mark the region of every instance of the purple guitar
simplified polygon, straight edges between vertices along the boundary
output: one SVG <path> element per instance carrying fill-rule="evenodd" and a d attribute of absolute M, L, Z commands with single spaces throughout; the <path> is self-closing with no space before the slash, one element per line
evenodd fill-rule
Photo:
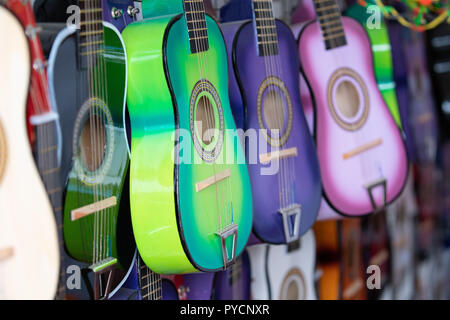
<path fill-rule="evenodd" d="M 353 216 L 367 215 L 389 204 L 401 193 L 407 177 L 408 161 L 402 136 L 378 89 L 374 74 L 371 44 L 363 27 L 355 20 L 345 17 L 341 18 L 341 13 L 335 0 L 314 0 L 318 20 L 307 25 L 300 34 L 298 47 L 303 74 L 310 88 L 314 99 L 316 111 L 315 126 L 315 134 L 325 197 L 331 207 L 342 215 Z"/>
<path fill-rule="evenodd" d="M 108 22 L 114 25 L 120 32 L 129 24 L 137 20 L 141 13 L 139 8 L 135 7 L 133 0 L 102 0 L 103 14 L 103 19 Z"/>
<path fill-rule="evenodd" d="M 204 273 L 180 275 L 168 276 L 162 276 L 151 271 L 145 264 L 137 252 L 136 253 L 133 264 L 123 282 L 118 288 L 111 293 L 109 297 L 110 300 L 209 300 L 212 296 L 214 273 Z"/>
<path fill-rule="evenodd" d="M 265 242 L 277 244 L 294 242 L 309 229 L 315 221 L 320 203 L 321 195 L 320 172 L 315 147 L 304 116 L 300 102 L 298 71 L 299 67 L 295 39 L 289 27 L 273 17 L 271 0 L 245 1 L 252 6 L 253 20 L 240 21 L 222 24 L 222 29 L 226 39 L 229 52 L 230 98 L 233 112 L 237 125 L 245 130 L 249 138 L 246 145 L 246 155 L 253 192 L 255 216 L 253 230 L 257 237 Z M 234 1 L 227 5 L 227 16 L 237 16 L 229 13 L 234 3 L 240 9 L 243 1 Z M 244 17 L 248 12 L 242 12 Z"/>
<path fill-rule="evenodd" d="M 250 268 L 250 260 L 247 252 L 245 250 L 233 266 L 225 271 L 217 272 L 214 279 L 214 300 L 250 300 L 250 285 L 251 281 Z"/>

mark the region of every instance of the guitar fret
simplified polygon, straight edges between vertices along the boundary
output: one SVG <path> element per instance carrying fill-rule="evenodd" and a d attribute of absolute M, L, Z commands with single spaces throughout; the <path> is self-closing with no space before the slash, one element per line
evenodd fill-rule
<path fill-rule="evenodd" d="M 338 12 L 334 12 L 326 15 L 323 15 L 319 16 L 319 19 L 320 21 L 325 20 L 331 17 L 340 17 L 340 13 Z"/>
<path fill-rule="evenodd" d="M 276 30 L 276 26 L 275 25 L 271 26 L 258 26 L 257 24 L 257 28 L 260 29 L 272 29 Z"/>
<path fill-rule="evenodd" d="M 81 54 L 82 56 L 95 55 L 102 53 L 104 53 L 104 50 L 92 50 L 94 51 L 89 51 L 81 52 Z"/>
<path fill-rule="evenodd" d="M 96 8 L 92 9 L 82 9 L 81 8 L 80 13 L 90 14 L 88 13 L 98 13 L 103 12 L 103 9 L 101 8 Z"/>
<path fill-rule="evenodd" d="M 99 45 L 104 44 L 104 41 L 100 40 L 96 41 L 92 41 L 82 42 L 80 46 L 82 47 L 95 46 Z"/>
<path fill-rule="evenodd" d="M 98 24 L 104 22 L 101 20 L 94 20 L 90 21 L 84 21 L 80 22 L 80 26 L 84 26 Z"/>
<path fill-rule="evenodd" d="M 337 4 L 332 4 L 334 5 L 331 5 L 319 7 L 317 9 L 318 12 L 325 11 L 333 9 L 338 9 L 338 8 Z"/>
<path fill-rule="evenodd" d="M 263 44 L 278 44 L 278 41 L 258 41 L 258 43 Z"/>
<path fill-rule="evenodd" d="M 50 169 L 43 172 L 42 173 L 43 176 L 46 176 L 60 171 L 60 168 L 56 167 L 57 168 Z"/>
<path fill-rule="evenodd" d="M 260 21 L 256 20 L 256 26 L 259 27 L 257 26 L 270 27 L 276 29 L 276 26 L 274 21 L 272 20 L 266 22 L 268 23 L 262 23 L 262 21 Z"/>
<path fill-rule="evenodd" d="M 45 153 L 57 150 L 57 146 L 55 145 L 51 146 L 50 146 L 43 149 L 38 150 L 39 152 L 44 153 Z"/>
<path fill-rule="evenodd" d="M 324 29 L 323 27 L 335 24 L 337 24 L 341 25 L 341 23 L 340 19 L 329 19 L 329 21 L 322 23 L 321 24 L 322 29 Z"/>
<path fill-rule="evenodd" d="M 189 32 L 189 39 L 192 40 L 196 38 L 197 38 L 201 37 L 208 38 L 207 28 L 206 30 L 206 28 L 202 29 L 198 29 L 190 31 Z"/>
<path fill-rule="evenodd" d="M 208 39 L 208 36 L 197 36 L 199 37 L 193 37 L 189 39 L 191 40 L 197 40 Z"/>
<path fill-rule="evenodd" d="M 341 25 L 331 28 L 329 28 L 325 30 L 323 30 L 322 34 L 325 35 L 330 34 L 328 33 L 333 33 L 333 32 L 338 30 L 343 31 L 342 26 Z"/>
<path fill-rule="evenodd" d="M 61 192 L 62 191 L 61 188 L 57 187 L 59 188 L 55 188 L 53 189 L 48 191 L 49 196 L 50 195 Z"/>
<path fill-rule="evenodd" d="M 80 36 L 84 37 L 82 36 L 97 35 L 103 34 L 103 30 L 96 30 L 94 31 L 88 31 L 82 32 L 81 31 Z"/>
<path fill-rule="evenodd" d="M 341 33 L 338 33 L 330 35 L 324 37 L 325 40 L 327 40 L 343 36 L 345 36 L 344 32 L 339 32 Z"/>

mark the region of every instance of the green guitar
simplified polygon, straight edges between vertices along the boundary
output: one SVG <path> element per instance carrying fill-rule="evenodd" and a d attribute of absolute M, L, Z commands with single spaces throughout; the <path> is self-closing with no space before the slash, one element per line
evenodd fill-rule
<path fill-rule="evenodd" d="M 378 86 L 389 109 L 397 124 L 400 128 L 402 127 L 399 109 L 397 101 L 393 71 L 392 53 L 389 36 L 386 25 L 384 21 L 381 13 L 372 17 L 372 12 L 359 4 L 355 3 L 346 10 L 345 15 L 351 17 L 360 22 L 367 32 L 371 42 L 375 69 L 375 74 Z M 381 19 L 377 24 L 375 20 L 371 19 Z M 367 3 L 372 4 L 372 0 L 368 0 Z M 377 8 L 374 4 L 373 8 Z"/>
<path fill-rule="evenodd" d="M 215 271 L 224 269 L 231 265 L 243 250 L 250 234 L 252 223 L 252 198 L 249 178 L 242 147 L 237 136 L 228 98 L 228 70 L 225 43 L 219 27 L 214 20 L 205 14 L 202 0 L 171 0 L 151 1 L 143 0 L 143 12 L 145 20 L 131 24 L 123 32 L 129 69 L 127 99 L 132 131 L 130 173 L 130 200 L 133 229 L 139 251 L 145 263 L 155 272 L 166 274 L 190 273 L 196 271 Z"/>
<path fill-rule="evenodd" d="M 82 16 L 79 30 L 72 26 L 66 27 L 56 37 L 49 60 L 49 76 L 51 96 L 60 113 L 60 119 L 62 131 L 62 148 L 61 171 L 66 184 L 64 200 L 64 217 L 63 226 L 65 245 L 69 254 L 75 259 L 89 264 L 94 276 L 94 297 L 98 299 L 105 298 L 114 287 L 114 282 L 132 262 L 134 248 L 129 211 L 127 207 L 127 189 L 128 151 L 123 119 L 125 102 L 127 69 L 123 44 L 119 31 L 112 25 L 102 20 L 102 0 L 84 0 L 79 2 Z M 62 191 L 56 188 L 48 192 L 55 193 Z"/>

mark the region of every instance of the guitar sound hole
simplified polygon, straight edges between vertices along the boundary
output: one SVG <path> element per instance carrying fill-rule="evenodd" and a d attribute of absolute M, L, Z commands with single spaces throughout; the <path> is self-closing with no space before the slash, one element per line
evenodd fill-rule
<path fill-rule="evenodd" d="M 349 81 L 342 81 L 338 86 L 336 93 L 336 100 L 337 106 L 340 112 L 347 118 L 352 118 L 356 116 L 358 112 L 361 105 L 358 92 L 353 83 Z"/>
<path fill-rule="evenodd" d="M 292 281 L 288 284 L 287 293 L 287 297 L 286 295 L 287 300 L 299 300 L 299 289 L 298 285 L 296 281 Z"/>
<path fill-rule="evenodd" d="M 266 95 L 264 100 L 263 105 L 264 118 L 268 129 L 273 130 L 278 130 L 280 135 L 283 129 L 285 116 L 283 99 L 282 98 L 278 91 L 271 89 Z"/>
<path fill-rule="evenodd" d="M 204 96 L 199 99 L 197 107 L 196 118 L 196 122 L 198 123 L 198 127 L 201 133 L 201 139 L 206 146 L 212 143 L 214 139 L 215 130 L 215 123 L 216 121 L 215 116 L 214 109 L 210 100 L 205 96 Z"/>
<path fill-rule="evenodd" d="M 94 172 L 99 169 L 104 159 L 106 146 L 106 133 L 105 126 L 103 120 L 99 116 L 91 114 L 87 119 L 81 132 L 80 143 L 81 159 L 85 168 L 91 172 Z"/>

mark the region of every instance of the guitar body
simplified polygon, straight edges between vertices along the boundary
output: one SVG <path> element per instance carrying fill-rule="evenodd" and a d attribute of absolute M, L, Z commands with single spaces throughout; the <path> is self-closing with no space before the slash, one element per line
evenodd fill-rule
<path fill-rule="evenodd" d="M 250 262 L 248 253 L 245 250 L 241 256 L 232 267 L 225 271 L 217 272 L 214 278 L 214 300 L 250 300 L 250 285 L 251 281 Z"/>
<path fill-rule="evenodd" d="M 316 245 L 313 231 L 311 230 L 300 238 L 300 247 L 290 250 L 287 245 L 270 245 L 264 244 L 252 246 L 247 248 L 250 258 L 252 282 L 251 283 L 251 298 L 255 300 L 313 300 L 317 299 L 314 283 Z"/>
<path fill-rule="evenodd" d="M 30 76 L 30 55 L 27 39 L 23 28 L 13 14 L 4 7 L 0 7 L 0 41 L 9 44 L 7 49 L 2 50 L 0 54 L 0 66 L 3 75 L 0 86 L 0 90 L 3 100 L 0 110 L 0 225 L 2 229 L 0 233 L 0 299 L 53 299 L 57 289 L 59 270 L 59 256 L 57 232 L 53 211 L 46 192 L 35 165 L 27 132 L 26 109 Z"/>
<path fill-rule="evenodd" d="M 242 252 L 250 233 L 252 222 L 252 207 L 250 183 L 242 149 L 237 138 L 233 136 L 235 126 L 229 105 L 226 49 L 220 29 L 211 17 L 206 17 L 210 50 L 191 55 L 185 16 L 180 14 L 172 15 L 131 24 L 124 31 L 129 67 L 128 107 L 132 127 L 130 180 L 131 213 L 135 238 L 141 256 L 150 269 L 162 274 L 191 273 L 197 271 L 215 271 L 223 269 L 226 263 L 223 254 L 225 247 L 230 261 L 233 241 L 227 240 L 223 249 L 219 233 L 232 226 L 238 226 L 236 242 L 236 258 Z M 214 113 L 216 135 L 208 147 L 202 143 L 195 125 L 189 122 L 197 116 L 195 110 L 199 110 L 198 92 L 203 93 Z M 199 189 L 201 182 L 228 171 L 228 178 Z M 199 71 L 199 59 L 207 66 L 207 71 Z M 225 160 L 235 158 L 243 160 L 237 164 L 230 164 Z M 221 164 L 214 157 L 218 155 L 224 159 Z M 179 135 L 183 135 L 181 144 Z"/>
<path fill-rule="evenodd" d="M 31 73 L 28 101 L 27 102 L 27 120 L 29 133 L 29 137 L 36 165 L 48 195 L 53 210 L 58 232 L 60 259 L 60 269 L 58 289 L 55 298 L 59 300 L 66 297 L 66 285 L 64 259 L 64 245 L 62 231 L 62 185 L 60 172 L 59 168 L 61 156 L 61 129 L 59 125 L 57 112 L 50 103 L 48 80 L 45 65 L 46 57 L 45 59 L 40 38 L 34 35 L 38 32 L 42 32 L 36 25 L 33 9 L 30 3 L 25 3 L 19 0 L 8 0 L 5 5 L 21 22 L 24 29 L 32 36 L 28 36 L 28 40 L 30 51 L 30 60 L 33 66 Z"/>
<path fill-rule="evenodd" d="M 370 42 L 363 28 L 354 20 L 343 16 L 342 24 L 346 34 L 347 45 L 326 51 L 317 21 L 309 24 L 302 30 L 299 40 L 299 52 L 302 65 L 302 71 L 313 95 L 316 109 L 315 134 L 325 198 L 334 209 L 345 216 L 358 216 L 370 214 L 376 209 L 393 201 L 401 192 L 407 176 L 408 161 L 401 133 L 390 113 L 378 89 L 374 76 Z"/>
<path fill-rule="evenodd" d="M 64 204 L 64 236 L 67 251 L 74 259 L 88 263 L 93 263 L 108 257 L 116 257 L 122 267 L 129 267 L 134 250 L 129 214 L 127 208 L 127 195 L 122 200 L 122 191 L 125 187 L 128 164 L 128 149 L 123 122 L 126 87 L 126 60 L 120 34 L 111 24 L 104 23 L 105 59 L 103 64 L 97 63 L 97 68 L 104 64 L 103 74 L 107 74 L 107 80 L 102 84 L 107 95 L 105 99 L 89 98 L 88 71 L 81 66 L 77 55 L 76 30 L 72 28 L 67 28 L 61 31 L 56 38 L 49 60 L 49 76 L 51 96 L 61 115 L 61 122 L 63 141 L 63 155 L 61 167 L 62 174 L 67 177 Z M 116 204 L 79 218 L 75 218 L 73 211 L 106 199 L 115 199 Z M 87 153 L 97 149 L 104 150 L 103 156 L 95 155 L 91 156 Z M 93 72 L 101 72 L 95 67 Z M 67 77 L 68 73 L 74 77 Z"/>
<path fill-rule="evenodd" d="M 258 151 L 251 145 L 245 147 L 254 200 L 253 204 L 255 216 L 253 230 L 257 237 L 266 242 L 276 244 L 287 243 L 293 240 L 286 235 L 283 218 L 279 210 L 292 204 L 301 204 L 301 216 L 296 236 L 302 236 L 314 224 L 320 204 L 321 196 L 320 169 L 313 140 L 310 134 L 300 102 L 298 70 L 299 70 L 295 39 L 289 27 L 279 20 L 275 20 L 278 39 L 278 55 L 277 59 L 280 63 L 270 68 L 266 67 L 271 58 L 258 55 L 254 24 L 250 20 L 223 24 L 222 29 L 226 38 L 229 55 L 230 91 L 233 112 L 238 126 L 245 130 L 256 130 L 260 140 L 249 142 L 259 146 Z M 295 150 L 298 155 L 277 160 L 278 168 L 272 163 L 267 164 L 261 161 L 261 155 L 279 150 Z M 279 142 L 271 136 L 270 130 L 280 113 L 283 117 L 281 128 L 281 146 L 274 146 Z M 277 108 L 275 116 L 269 109 Z M 263 134 L 260 130 L 267 130 L 267 134 Z M 281 103 L 272 100 L 280 98 Z M 290 230 L 296 226 L 289 226 Z M 266 151 L 261 145 L 266 146 Z M 268 167 L 273 167 L 276 171 Z"/>

